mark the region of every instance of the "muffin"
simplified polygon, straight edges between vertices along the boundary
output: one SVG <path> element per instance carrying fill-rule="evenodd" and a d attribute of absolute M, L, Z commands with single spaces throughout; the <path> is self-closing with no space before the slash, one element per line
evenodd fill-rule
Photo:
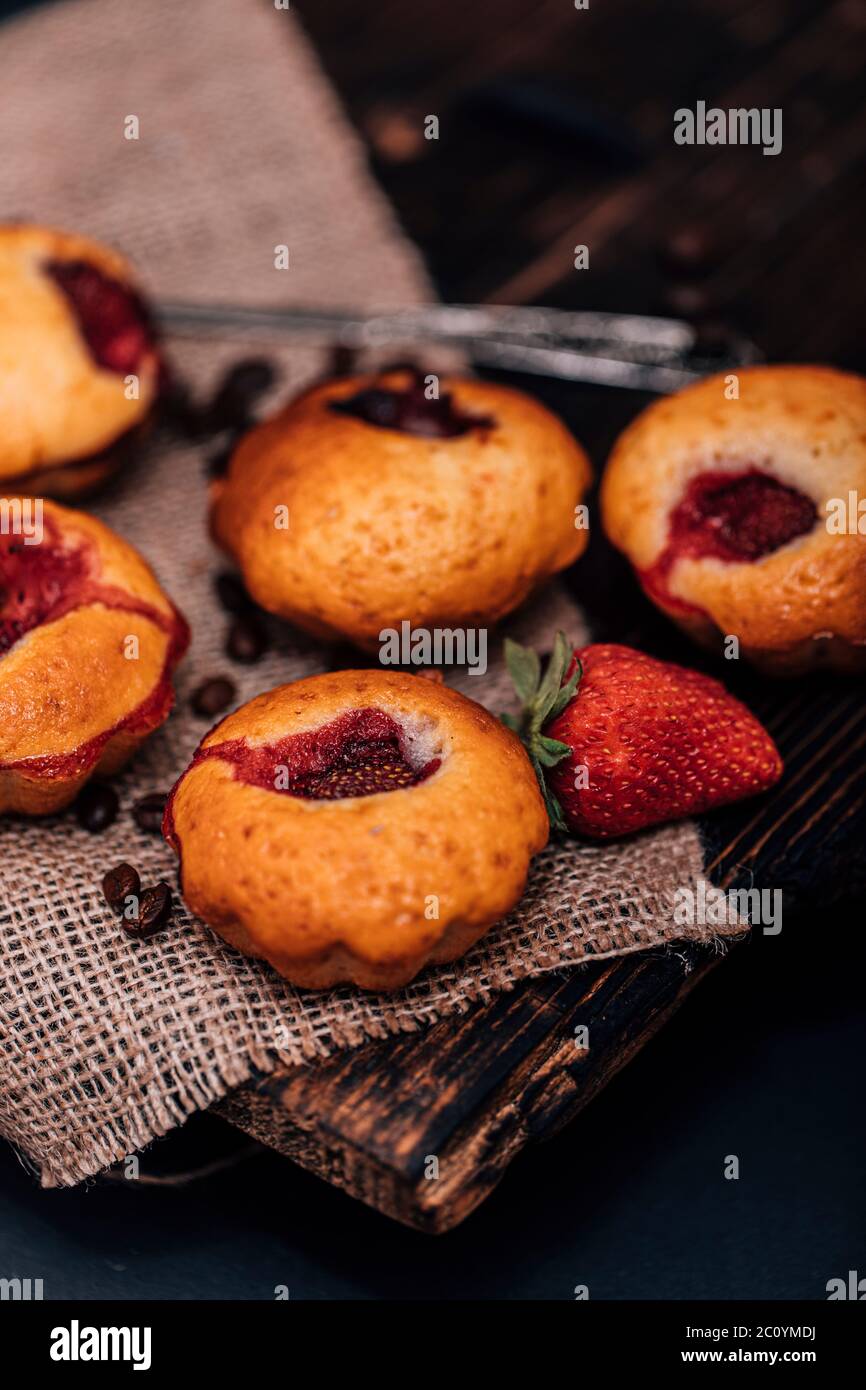
<path fill-rule="evenodd" d="M 548 820 L 535 775 L 518 739 L 482 707 L 443 685 L 400 672 L 365 670 L 314 676 L 262 694 L 222 721 L 204 740 L 168 799 L 163 830 L 181 860 L 182 893 L 189 908 L 239 951 L 265 959 L 286 978 L 299 986 L 322 987 L 350 982 L 368 989 L 391 989 L 408 983 L 426 963 L 457 959 L 515 904 L 523 892 L 530 860 L 548 841 Z"/>
<path fill-rule="evenodd" d="M 580 503 L 591 476 L 586 455 L 554 415 L 523 394 L 494 384 L 454 378 L 442 379 L 436 400 L 417 372 L 406 370 L 338 380 L 316 386 L 241 440 L 225 477 L 213 483 L 212 528 L 217 542 L 237 561 L 250 594 L 263 607 L 321 638 L 343 637 L 370 651 L 376 648 L 382 631 L 407 621 L 415 627 L 485 628 L 516 608 L 534 587 L 575 560 L 587 543 Z"/>
<path fill-rule="evenodd" d="M 0 489 L 76 499 L 103 482 L 124 460 L 153 409 L 159 390 L 160 358 L 147 310 L 125 260 L 113 250 L 80 236 L 30 225 L 0 226 Z"/>
<path fill-rule="evenodd" d="M 814 366 L 767 366 L 738 370 L 739 398 L 727 399 L 728 377 L 714 376 L 648 407 L 617 441 L 601 482 L 602 525 L 613 543 L 628 556 L 648 597 L 695 639 L 718 650 L 726 638 L 737 637 L 740 654 L 770 674 L 795 674 L 820 665 L 848 671 L 866 669 L 866 517 L 858 530 L 856 499 L 866 497 L 866 381 L 854 375 Z"/>
<path fill-rule="evenodd" d="M 100 521 L 56 504 L 25 498 L 0 498 L 0 812 L 51 813 L 69 804 L 93 773 L 110 774 L 118 770 L 150 732 L 166 720 L 173 701 L 171 673 L 188 646 L 188 628 L 141 556 Z"/>

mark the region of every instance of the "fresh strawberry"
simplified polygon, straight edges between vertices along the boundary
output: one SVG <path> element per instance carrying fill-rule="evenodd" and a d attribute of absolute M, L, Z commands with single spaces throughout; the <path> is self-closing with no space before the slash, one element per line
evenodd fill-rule
<path fill-rule="evenodd" d="M 553 827 L 594 838 L 608 838 L 711 809 L 763 791 L 777 782 L 784 766 L 772 739 L 755 717 L 715 679 L 616 644 L 598 644 L 575 650 L 559 632 L 544 676 L 537 655 L 506 639 L 506 662 L 524 706 L 520 718 L 502 717 L 522 738 L 538 775 Z"/>

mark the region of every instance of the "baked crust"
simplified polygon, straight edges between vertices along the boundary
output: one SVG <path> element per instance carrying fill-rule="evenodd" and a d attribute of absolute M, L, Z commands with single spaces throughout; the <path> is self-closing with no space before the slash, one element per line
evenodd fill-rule
<path fill-rule="evenodd" d="M 165 720 L 173 702 L 171 674 L 189 642 L 187 625 L 137 551 L 94 517 L 45 501 L 43 505 L 44 541 L 51 554 L 81 556 L 81 574 L 59 603 L 57 613 L 25 631 L 0 657 L 0 813 L 49 814 L 68 805 L 91 775 L 115 773 L 148 735 Z M 0 622 L 8 596 L 0 593 Z"/>
<path fill-rule="evenodd" d="M 367 989 L 391 989 L 408 983 L 426 963 L 451 960 L 462 954 L 514 905 L 524 890 L 530 859 L 548 840 L 548 820 L 533 770 L 518 739 L 480 706 L 451 689 L 411 675 L 373 670 L 318 675 L 262 694 L 223 721 L 208 736 L 171 795 L 163 831 L 181 858 L 182 893 L 190 909 L 240 951 L 264 958 L 293 984 L 320 988 L 348 981 Z M 253 748 L 321 727 L 353 710 L 381 709 L 442 764 L 430 777 L 408 788 L 328 801 L 304 799 L 237 779 L 233 764 L 218 755 L 220 747 L 240 739 Z M 428 919 L 432 897 L 438 899 L 438 918 Z"/>
<path fill-rule="evenodd" d="M 151 412 L 158 394 L 159 364 L 156 353 L 147 355 L 138 369 L 139 398 L 127 400 L 124 375 L 104 369 L 93 359 L 68 299 L 45 269 L 47 263 L 82 260 L 134 290 L 130 267 L 122 255 L 86 237 L 26 224 L 0 226 L 0 484 L 13 491 L 75 499 L 97 486 L 117 467 L 123 455 L 111 456 L 110 447 L 143 423 Z"/>
<path fill-rule="evenodd" d="M 442 378 L 440 389 L 467 415 L 492 418 L 493 424 L 456 437 L 432 439 L 376 426 L 329 407 L 370 388 L 405 388 L 407 372 L 334 380 L 308 391 L 274 418 L 247 434 L 235 452 L 227 476 L 212 485 L 211 525 L 217 542 L 237 561 L 251 594 L 261 606 L 320 637 L 343 635 L 365 649 L 375 649 L 381 630 L 408 620 L 415 626 L 485 626 L 515 609 L 538 583 L 572 563 L 584 550 L 589 532 L 575 527 L 575 511 L 592 477 L 588 458 L 562 424 L 545 408 L 517 391 L 473 380 Z M 275 508 L 288 508 L 288 530 L 275 527 Z"/>
<path fill-rule="evenodd" d="M 713 376 L 645 409 L 616 442 L 600 485 L 603 527 L 613 543 L 627 555 L 640 577 L 655 566 L 666 547 L 671 514 L 694 477 L 715 470 L 738 473 L 755 467 L 813 500 L 818 518 L 813 529 L 757 560 L 738 563 L 711 557 L 682 556 L 671 566 L 666 583 L 671 602 L 654 590 L 649 596 L 696 640 L 719 649 L 723 634 L 739 637 L 741 654 L 772 674 L 793 674 L 818 665 L 844 670 L 866 669 L 866 534 L 833 534 L 827 527 L 827 505 L 832 499 L 866 498 L 866 379 L 817 365 L 739 368 L 739 400 L 725 399 L 726 375 Z"/>

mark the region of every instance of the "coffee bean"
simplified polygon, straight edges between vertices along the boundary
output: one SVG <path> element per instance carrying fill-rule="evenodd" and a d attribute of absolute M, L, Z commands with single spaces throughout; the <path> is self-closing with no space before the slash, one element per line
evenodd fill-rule
<path fill-rule="evenodd" d="M 253 615 L 237 616 L 229 629 L 226 648 L 227 653 L 232 660 L 242 664 L 252 664 L 258 661 L 268 648 L 268 640 L 263 628 Z"/>
<path fill-rule="evenodd" d="M 345 376 L 352 375 L 356 367 L 357 359 L 357 349 L 342 344 L 338 344 L 333 347 L 330 356 L 330 369 L 327 376 Z"/>
<path fill-rule="evenodd" d="M 76 817 L 81 827 L 92 833 L 101 833 L 116 819 L 119 808 L 119 802 L 117 794 L 113 788 L 104 783 L 92 780 L 86 784 L 76 799 L 75 806 Z"/>
<path fill-rule="evenodd" d="M 204 718 L 212 718 L 228 707 L 236 697 L 236 687 L 232 681 L 223 677 L 214 677 L 203 682 L 192 694 L 191 705 L 195 713 Z"/>
<path fill-rule="evenodd" d="M 210 478 L 223 478 L 228 471 L 230 463 L 243 431 L 232 431 L 227 437 L 223 445 L 206 460 L 206 475 Z"/>
<path fill-rule="evenodd" d="M 188 385 L 172 371 L 165 371 L 160 386 L 159 404 L 161 419 L 167 428 L 180 437 L 192 440 L 200 439 L 207 431 L 208 426 L 202 410 L 194 401 Z"/>
<path fill-rule="evenodd" d="M 240 578 L 231 572 L 223 572 L 217 576 L 215 583 L 216 592 L 219 600 L 224 609 L 233 614 L 242 615 L 249 613 L 255 606 Z"/>
<path fill-rule="evenodd" d="M 216 479 L 224 477 L 228 470 L 234 446 L 233 444 L 228 447 L 221 448 L 209 456 L 205 461 L 205 473 L 207 478 Z"/>
<path fill-rule="evenodd" d="M 706 318 L 715 307 L 713 301 L 703 288 L 690 284 L 673 284 L 665 291 L 660 302 L 661 312 L 666 315 L 692 322 Z"/>
<path fill-rule="evenodd" d="M 276 379 L 275 366 L 266 358 L 252 358 L 240 361 L 229 370 L 218 387 L 209 410 L 209 420 L 213 429 L 246 428 L 254 419 L 254 407 L 259 397 L 272 386 Z"/>
<path fill-rule="evenodd" d="M 102 889 L 107 902 L 114 911 L 122 912 L 126 904 L 126 899 L 131 895 L 137 896 L 140 891 L 140 877 L 136 869 L 126 862 L 122 862 L 104 875 L 102 882 Z"/>
<path fill-rule="evenodd" d="M 160 881 L 154 886 L 143 891 L 140 895 L 138 905 L 138 913 L 136 917 L 123 917 L 122 928 L 127 935 L 134 939 L 147 939 L 166 925 L 171 911 L 172 901 L 171 889 L 167 883 Z"/>
<path fill-rule="evenodd" d="M 715 235 L 708 227 L 696 223 L 683 226 L 671 234 L 658 248 L 658 258 L 664 270 L 671 276 L 688 279 L 701 278 L 713 269 L 718 260 L 720 252 Z"/>
<path fill-rule="evenodd" d="M 133 807 L 133 816 L 140 829 L 152 833 L 160 833 L 166 800 L 165 794 L 157 792 L 148 795 L 136 802 Z"/>

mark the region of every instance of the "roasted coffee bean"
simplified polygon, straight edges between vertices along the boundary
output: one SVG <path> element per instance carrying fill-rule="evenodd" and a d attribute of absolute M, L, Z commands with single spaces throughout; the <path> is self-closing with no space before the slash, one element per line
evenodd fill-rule
<path fill-rule="evenodd" d="M 272 386 L 276 379 L 276 371 L 272 362 L 263 358 L 253 358 L 240 361 L 229 370 L 220 384 L 209 409 L 210 426 L 215 430 L 246 428 L 254 419 L 254 408 L 259 397 Z"/>
<path fill-rule="evenodd" d="M 205 461 L 205 473 L 207 478 L 216 479 L 224 477 L 227 473 L 234 445 L 221 448 L 209 456 Z"/>
<path fill-rule="evenodd" d="M 161 421 L 171 432 L 183 438 L 197 440 L 207 433 L 208 425 L 202 410 L 194 401 L 188 385 L 172 372 L 165 372 L 160 387 L 159 408 Z"/>
<path fill-rule="evenodd" d="M 709 227 L 696 223 L 683 226 L 669 236 L 658 248 L 658 258 L 665 272 L 673 277 L 688 279 L 701 278 L 712 270 L 718 261 L 720 252 L 716 237 Z"/>
<path fill-rule="evenodd" d="M 225 610 L 236 615 L 246 615 L 255 609 L 255 605 L 239 577 L 231 572 L 223 572 L 218 575 L 215 582 L 215 587 L 218 599 Z"/>
<path fill-rule="evenodd" d="M 117 912 L 122 912 L 126 904 L 126 900 L 130 895 L 137 896 L 140 891 L 140 877 L 136 869 L 126 862 L 122 862 L 114 868 L 108 871 L 103 878 L 102 887 L 105 898 L 111 908 Z"/>
<path fill-rule="evenodd" d="M 206 475 L 210 478 L 219 478 L 224 477 L 228 470 L 233 455 L 243 431 L 234 431 L 227 435 L 223 443 L 206 461 Z"/>
<path fill-rule="evenodd" d="M 354 348 L 341 344 L 336 344 L 332 350 L 330 356 L 330 369 L 328 373 L 328 377 L 352 375 L 356 367 L 357 359 L 357 352 Z"/>
<path fill-rule="evenodd" d="M 84 787 L 77 797 L 75 804 L 75 815 L 81 827 L 92 833 L 101 833 L 116 819 L 119 808 L 119 799 L 113 788 L 106 784 L 96 781 L 90 781 Z"/>
<path fill-rule="evenodd" d="M 691 322 L 695 322 L 705 318 L 712 313 L 715 307 L 713 300 L 703 288 L 697 285 L 684 283 L 670 285 L 661 297 L 660 310 L 663 314 Z"/>
<path fill-rule="evenodd" d="M 263 628 L 252 614 L 236 617 L 229 630 L 226 648 L 227 653 L 232 660 L 242 664 L 253 664 L 258 661 L 268 648 L 268 640 Z"/>
<path fill-rule="evenodd" d="M 133 939 L 146 939 L 154 934 L 167 924 L 172 905 L 172 894 L 168 883 L 161 881 L 152 887 L 144 890 L 139 897 L 137 916 L 131 917 L 123 916 L 122 925 L 124 932 Z"/>
<path fill-rule="evenodd" d="M 193 693 L 190 704 L 195 713 L 204 718 L 212 718 L 228 707 L 236 698 L 236 687 L 232 681 L 224 677 L 214 677 L 203 682 Z"/>
<path fill-rule="evenodd" d="M 166 801 L 166 796 L 162 793 L 157 792 L 148 795 L 136 802 L 133 807 L 133 816 L 140 829 L 153 833 L 160 833 Z"/>

